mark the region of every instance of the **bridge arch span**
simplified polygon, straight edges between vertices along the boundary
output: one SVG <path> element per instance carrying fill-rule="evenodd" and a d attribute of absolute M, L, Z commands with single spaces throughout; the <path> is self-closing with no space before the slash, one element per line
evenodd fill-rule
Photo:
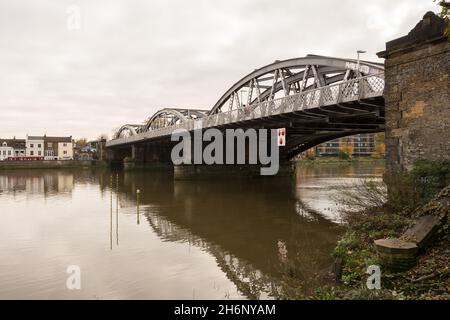
<path fill-rule="evenodd" d="M 384 65 L 376 63 L 364 61 L 359 61 L 359 69 L 357 60 L 336 58 L 313 55 L 308 55 L 305 57 L 292 59 L 281 61 L 277 61 L 254 71 L 237 82 L 223 94 L 210 111 L 210 115 L 235 109 L 261 102 L 296 94 L 312 89 L 318 88 L 337 83 L 350 80 L 362 76 L 381 74 L 384 70 Z"/>
<path fill-rule="evenodd" d="M 158 111 L 146 121 L 146 123 L 143 128 L 143 132 L 172 126 L 186 122 L 188 120 L 192 120 L 197 119 L 203 117 L 207 114 L 208 110 L 188 109 L 165 108 Z"/>
<path fill-rule="evenodd" d="M 130 124 L 126 124 L 124 125 L 118 129 L 114 136 L 114 139 L 125 138 L 136 135 L 141 132 L 143 126 L 142 125 Z"/>

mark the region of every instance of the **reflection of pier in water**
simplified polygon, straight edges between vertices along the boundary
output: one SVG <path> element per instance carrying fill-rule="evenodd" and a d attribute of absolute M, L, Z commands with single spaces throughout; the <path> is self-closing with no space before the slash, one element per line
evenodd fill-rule
<path fill-rule="evenodd" d="M 141 212 L 157 235 L 165 241 L 185 242 L 204 249 L 215 257 L 219 266 L 245 296 L 252 298 L 259 298 L 261 294 L 282 290 L 286 274 L 294 272 L 297 279 L 304 283 L 314 281 L 316 274 L 324 270 L 328 270 L 332 263 L 330 255 L 339 233 L 339 227 L 304 205 L 297 199 L 292 181 L 283 179 L 228 181 L 173 181 L 170 176 L 152 173 L 140 173 L 127 172 L 121 173 L 119 190 L 122 206 L 131 207 L 135 205 L 135 191 L 141 189 Z"/>

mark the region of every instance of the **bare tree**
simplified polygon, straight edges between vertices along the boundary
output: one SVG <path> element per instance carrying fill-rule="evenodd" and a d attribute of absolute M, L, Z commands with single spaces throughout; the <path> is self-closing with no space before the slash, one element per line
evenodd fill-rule
<path fill-rule="evenodd" d="M 109 138 L 108 134 L 102 133 L 104 134 L 100 134 L 97 139 L 100 141 L 101 140 L 109 140 Z"/>

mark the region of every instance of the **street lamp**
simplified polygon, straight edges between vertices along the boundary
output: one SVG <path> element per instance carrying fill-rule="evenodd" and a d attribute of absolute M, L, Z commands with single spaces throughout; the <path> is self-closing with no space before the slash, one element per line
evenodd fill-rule
<path fill-rule="evenodd" d="M 360 67 L 360 54 L 362 54 L 366 53 L 366 51 L 360 50 L 358 50 L 357 53 L 357 74 L 359 78 L 361 76 Z"/>

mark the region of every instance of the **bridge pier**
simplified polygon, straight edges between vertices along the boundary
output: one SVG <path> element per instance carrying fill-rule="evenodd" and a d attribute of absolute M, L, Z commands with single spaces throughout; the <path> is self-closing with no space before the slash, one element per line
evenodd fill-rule
<path fill-rule="evenodd" d="M 170 150 L 168 147 L 161 144 L 140 143 L 129 146 L 127 154 L 123 158 L 123 152 L 118 149 L 114 149 L 113 152 L 118 160 L 122 162 L 125 170 L 139 170 L 166 171 L 173 172 L 173 165 L 170 158 L 167 158 L 167 152 L 170 156 Z"/>
<path fill-rule="evenodd" d="M 450 141 L 449 137 L 450 119 L 450 110 L 449 106 L 450 96 L 449 83 L 450 79 L 450 45 L 447 38 L 444 34 L 445 26 L 445 20 L 437 16 L 433 12 L 428 12 L 423 19 L 407 36 L 386 43 L 386 51 L 378 53 L 378 57 L 385 58 L 385 77 L 386 147 L 386 166 L 387 172 L 394 172 L 410 171 L 418 160 L 441 161 L 450 159 Z"/>
<path fill-rule="evenodd" d="M 131 148 L 131 158 L 132 160 L 136 160 L 136 149 L 137 149 L 136 145 L 132 145 Z"/>
<path fill-rule="evenodd" d="M 107 151 L 105 155 L 105 159 L 109 164 L 110 165 L 115 165 L 113 166 L 119 165 L 123 165 L 126 159 L 131 157 L 131 148 L 118 148 L 113 150 L 111 149 L 107 149 Z"/>

